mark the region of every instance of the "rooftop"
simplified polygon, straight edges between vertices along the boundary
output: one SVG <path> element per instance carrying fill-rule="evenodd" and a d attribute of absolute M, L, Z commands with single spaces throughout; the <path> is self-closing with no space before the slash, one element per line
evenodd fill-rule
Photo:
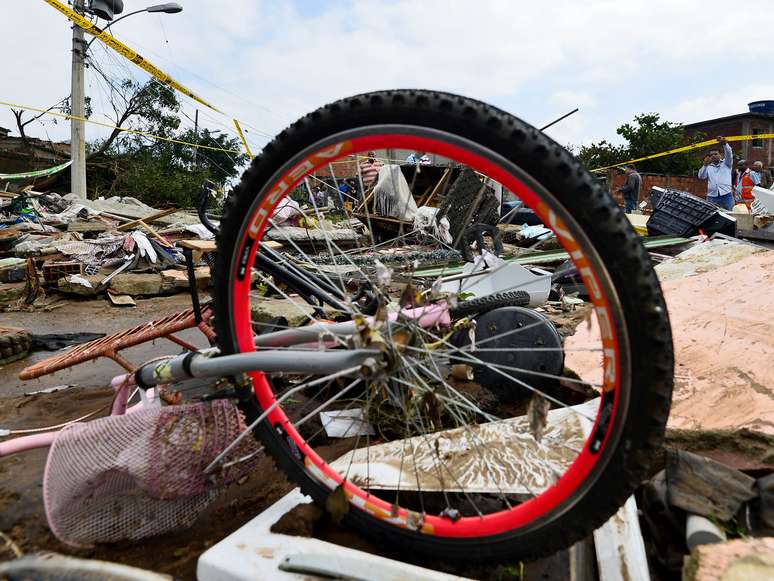
<path fill-rule="evenodd" d="M 715 118 L 692 123 L 684 124 L 684 128 L 690 128 L 696 126 L 700 126 L 712 123 L 731 121 L 739 119 L 745 119 L 754 118 L 765 119 L 774 121 L 774 114 L 770 114 L 753 112 L 748 112 L 722 117 Z"/>

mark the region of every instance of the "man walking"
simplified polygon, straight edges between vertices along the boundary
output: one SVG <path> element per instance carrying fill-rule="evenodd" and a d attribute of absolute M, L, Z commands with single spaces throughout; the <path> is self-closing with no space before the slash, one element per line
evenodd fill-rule
<path fill-rule="evenodd" d="M 698 178 L 707 180 L 708 184 L 707 201 L 723 209 L 732 210 L 734 205 L 734 196 L 732 192 L 732 181 L 733 151 L 724 137 L 720 136 L 716 139 L 723 148 L 723 158 L 719 151 L 713 148 L 704 159 L 704 163 L 698 172 Z"/>
<path fill-rule="evenodd" d="M 625 184 L 618 190 L 623 196 L 626 213 L 631 213 L 636 209 L 641 187 L 641 177 L 633 165 L 628 165 L 624 167 L 624 172 L 626 176 Z"/>

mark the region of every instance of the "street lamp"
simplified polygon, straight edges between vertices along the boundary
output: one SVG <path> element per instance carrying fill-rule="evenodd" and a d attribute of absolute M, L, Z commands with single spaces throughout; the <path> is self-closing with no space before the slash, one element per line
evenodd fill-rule
<path fill-rule="evenodd" d="M 72 55 L 71 98 L 71 138 L 70 142 L 71 156 L 71 191 L 81 198 L 86 198 L 86 166 L 85 143 L 85 123 L 83 119 L 85 112 L 84 62 L 87 50 L 96 37 L 92 38 L 87 45 L 84 40 L 84 30 L 77 25 L 73 25 Z M 148 7 L 140 10 L 134 11 L 108 23 L 105 30 L 114 24 L 132 15 L 145 12 L 174 14 L 183 11 L 182 6 L 175 2 L 169 2 Z M 113 13 L 123 11 L 123 1 L 112 0 L 112 4 L 95 0 L 89 0 L 89 11 L 96 15 L 112 19 Z M 86 10 L 86 0 L 73 0 L 73 7 L 77 12 L 83 14 Z"/>
<path fill-rule="evenodd" d="M 113 25 L 122 20 L 130 16 L 140 13 L 158 13 L 175 14 L 183 11 L 183 7 L 178 3 L 172 2 L 156 5 L 155 5 L 128 13 L 108 23 L 102 30 L 105 31 Z M 89 42 L 86 47 L 87 50 L 96 39 L 94 36 Z"/>

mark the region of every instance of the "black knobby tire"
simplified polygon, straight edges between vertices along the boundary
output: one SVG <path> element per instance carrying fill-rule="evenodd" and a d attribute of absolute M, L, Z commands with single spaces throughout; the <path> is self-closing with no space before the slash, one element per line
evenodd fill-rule
<path fill-rule="evenodd" d="M 410 90 L 380 92 L 348 98 L 326 106 L 301 119 L 279 134 L 254 160 L 227 202 L 219 240 L 215 275 L 217 340 L 223 354 L 239 352 L 231 321 L 234 316 L 229 293 L 236 276 L 239 249 L 255 199 L 267 195 L 270 180 L 295 156 L 310 146 L 339 132 L 374 125 L 397 124 L 427 127 L 466 137 L 517 165 L 556 199 L 581 227 L 607 271 L 624 316 L 614 322 L 619 333 L 628 337 L 623 375 L 628 387 L 621 397 L 613 419 L 618 430 L 615 444 L 607 444 L 602 452 L 606 461 L 592 482 L 584 482 L 562 506 L 516 530 L 488 537 L 454 538 L 425 535 L 382 522 L 358 510 L 349 510 L 342 521 L 404 558 L 434 557 L 457 562 L 530 559 L 553 553 L 581 539 L 603 524 L 628 498 L 641 481 L 662 442 L 671 399 L 673 368 L 671 332 L 662 294 L 648 255 L 620 208 L 573 156 L 545 135 L 511 115 L 483 103 L 450 94 Z M 319 503 L 324 503 L 331 491 L 310 477 L 281 434 L 264 421 L 254 430 L 267 451 L 296 483 Z M 249 423 L 261 413 L 256 399 L 246 392 L 240 404 Z"/>
<path fill-rule="evenodd" d="M 530 301 L 530 295 L 525 291 L 507 291 L 472 299 L 460 301 L 457 306 L 450 309 L 450 316 L 454 319 L 486 312 L 502 307 L 515 306 L 526 307 Z"/>

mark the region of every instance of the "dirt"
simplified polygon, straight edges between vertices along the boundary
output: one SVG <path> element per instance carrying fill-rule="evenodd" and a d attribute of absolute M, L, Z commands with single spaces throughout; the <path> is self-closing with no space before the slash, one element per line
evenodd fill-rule
<path fill-rule="evenodd" d="M 137 301 L 135 308 L 114 307 L 105 299 L 63 301 L 63 306 L 49 312 L 34 311 L 30 312 L 10 312 L 0 313 L 0 326 L 22 327 L 34 334 L 80 332 L 113 333 L 190 307 L 190 298 L 186 294 Z M 122 368 L 112 360 L 102 359 L 35 380 L 20 381 L 17 376 L 24 368 L 51 356 L 52 352 L 38 351 L 25 358 L 0 368 L 0 397 L 22 393 L 65 384 L 74 384 L 86 387 L 101 387 L 107 385 L 112 377 L 122 372 Z M 160 340 L 155 343 L 146 344 L 121 352 L 131 363 L 141 363 L 162 353 L 175 354 L 181 351 L 180 347 L 166 340 Z M 180 338 L 202 347 L 207 346 L 199 330 L 189 330 L 178 334 Z"/>
<path fill-rule="evenodd" d="M 280 518 L 270 529 L 272 533 L 304 537 L 312 537 L 316 528 L 322 519 L 324 514 L 323 510 L 315 504 L 299 504 Z"/>
<path fill-rule="evenodd" d="M 197 559 L 204 550 L 223 538 L 294 488 L 268 458 L 264 458 L 244 482 L 232 486 L 216 500 L 189 530 L 165 535 L 162 539 L 131 543 L 107 544 L 88 549 L 72 548 L 58 541 L 48 529 L 43 505 L 42 486 L 46 450 L 36 450 L 0 460 L 0 529 L 11 537 L 24 552 L 51 551 L 87 558 L 94 558 L 129 564 L 186 579 L 194 579 Z M 17 396 L 0 400 L 0 425 L 18 427 L 63 421 L 111 402 L 111 392 L 105 389 L 75 388 L 65 391 L 39 396 Z M 0 554 L 0 558 L 9 558 L 10 554 Z M 162 551 L 148 548 L 162 546 Z"/>

